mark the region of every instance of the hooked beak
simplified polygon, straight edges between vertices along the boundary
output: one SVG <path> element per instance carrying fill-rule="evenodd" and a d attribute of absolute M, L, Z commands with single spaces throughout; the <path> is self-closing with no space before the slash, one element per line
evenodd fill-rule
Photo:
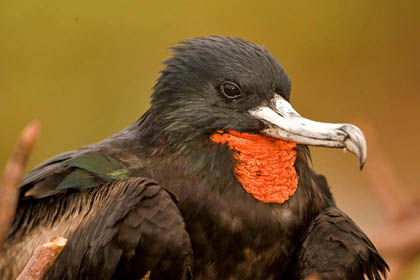
<path fill-rule="evenodd" d="M 290 104 L 281 96 L 276 93 L 269 106 L 261 106 L 249 111 L 251 115 L 267 124 L 267 128 L 261 132 L 272 137 L 294 142 L 299 144 L 303 144 L 315 146 L 321 146 L 339 148 L 345 148 L 355 154 L 359 159 L 361 170 L 365 163 L 367 155 L 367 147 L 365 138 L 361 130 L 357 127 L 351 124 L 343 124 L 323 123 L 314 121 L 304 118 L 297 113 Z"/>

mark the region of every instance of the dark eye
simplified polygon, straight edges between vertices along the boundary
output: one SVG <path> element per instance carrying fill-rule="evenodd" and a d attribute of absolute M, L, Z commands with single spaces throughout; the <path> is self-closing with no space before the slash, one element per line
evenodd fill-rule
<path fill-rule="evenodd" d="M 223 84 L 221 88 L 224 95 L 229 98 L 232 99 L 239 97 L 242 95 L 242 92 L 240 88 L 235 84 L 231 82 L 227 82 Z"/>

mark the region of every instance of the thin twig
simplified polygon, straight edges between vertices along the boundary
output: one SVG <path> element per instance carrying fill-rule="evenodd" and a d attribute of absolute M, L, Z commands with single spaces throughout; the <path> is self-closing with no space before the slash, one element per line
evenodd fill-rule
<path fill-rule="evenodd" d="M 385 153 L 381 148 L 377 137 L 375 128 L 371 124 L 367 123 L 364 130 L 369 144 L 369 154 L 368 165 L 366 170 L 366 174 L 369 181 L 369 185 L 376 195 L 379 200 L 381 201 L 389 219 L 397 219 L 405 209 L 404 199 L 400 193 L 402 185 L 399 178 L 396 173 L 395 169 L 388 158 Z"/>
<path fill-rule="evenodd" d="M 306 277 L 305 276 L 305 280 L 319 280 L 319 278 L 317 274 L 318 273 L 312 273 Z"/>
<path fill-rule="evenodd" d="M 141 280 L 149 280 L 150 279 L 151 271 L 148 271 L 145 276 L 142 277 Z"/>
<path fill-rule="evenodd" d="M 366 173 L 370 187 L 384 206 L 384 210 L 388 213 L 384 228 L 373 238 L 374 242 L 381 254 L 383 254 L 388 262 L 391 268 L 388 280 L 398 279 L 404 271 L 407 266 L 420 252 L 420 207 L 418 203 L 419 198 L 411 197 L 402 195 L 402 190 L 406 189 L 401 182 L 391 162 L 381 148 L 375 134 L 375 130 L 373 126 L 369 124 L 365 126 L 365 130 L 369 145 L 369 168 L 366 169 Z"/>
<path fill-rule="evenodd" d="M 33 121 L 27 125 L 21 134 L 18 140 L 15 151 L 6 164 L 0 186 L 0 252 L 2 248 L 8 231 L 15 214 L 19 191 L 19 185 L 24 173 L 24 169 L 29 155 L 35 143 L 39 133 L 39 121 Z"/>
<path fill-rule="evenodd" d="M 53 239 L 37 248 L 37 249 L 32 256 L 21 273 L 16 280 L 42 280 L 45 274 L 54 264 L 57 258 L 67 243 L 67 239 L 60 237 L 55 237 Z"/>

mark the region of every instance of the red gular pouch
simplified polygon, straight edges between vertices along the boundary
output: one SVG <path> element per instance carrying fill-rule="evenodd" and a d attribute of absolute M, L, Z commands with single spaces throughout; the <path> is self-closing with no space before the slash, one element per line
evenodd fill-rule
<path fill-rule="evenodd" d="M 241 184 L 245 190 L 258 200 L 267 203 L 277 203 L 282 204 L 294 194 L 297 188 L 298 180 L 297 174 L 294 165 L 296 158 L 296 143 L 257 134 L 253 134 L 243 133 L 231 130 L 227 132 L 219 132 L 212 135 L 211 140 L 217 143 L 227 144 L 229 148 L 235 150 L 234 156 L 237 161 L 234 172 L 237 179 Z"/>

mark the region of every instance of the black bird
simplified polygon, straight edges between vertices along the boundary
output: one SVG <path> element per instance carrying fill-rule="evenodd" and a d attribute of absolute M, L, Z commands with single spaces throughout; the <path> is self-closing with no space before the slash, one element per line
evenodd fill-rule
<path fill-rule="evenodd" d="M 291 84 L 285 71 L 266 49 L 241 39 L 217 36 L 211 36 L 184 41 L 174 48 L 174 55 L 168 60 L 154 88 L 150 109 L 135 123 L 121 132 L 101 142 L 57 156 L 41 164 L 24 178 L 16 217 L 8 235 L 7 242 L 0 258 L 0 279 L 15 279 L 37 246 L 56 236 L 66 237 L 69 241 L 46 278 L 51 279 L 141 279 L 149 270 L 151 279 L 302 279 L 316 271 L 320 279 L 384 279 L 389 268 L 367 237 L 350 218 L 337 208 L 325 178 L 315 173 L 308 165 L 309 155 L 308 145 L 346 148 L 358 156 L 362 167 L 366 158 L 366 144 L 362 132 L 354 125 L 318 123 L 301 117 L 289 104 Z"/>

